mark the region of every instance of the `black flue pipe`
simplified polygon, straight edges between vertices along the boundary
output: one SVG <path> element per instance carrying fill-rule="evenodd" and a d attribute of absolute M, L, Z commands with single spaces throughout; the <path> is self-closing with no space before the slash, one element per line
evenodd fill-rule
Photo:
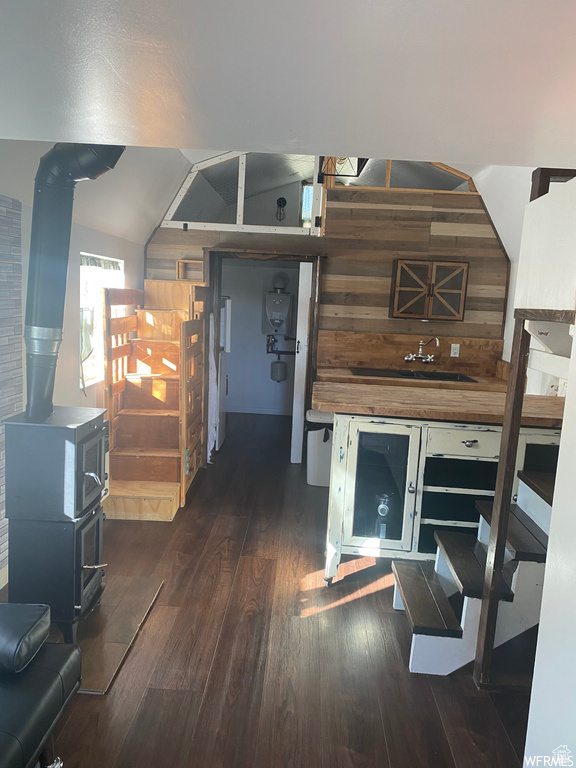
<path fill-rule="evenodd" d="M 24 337 L 26 348 L 27 382 L 27 397 L 26 414 L 29 421 L 40 423 L 46 420 L 53 410 L 53 395 L 57 360 L 62 334 L 74 191 L 77 181 L 97 178 L 114 167 L 124 150 L 124 146 L 58 143 L 41 158 L 35 181 Z"/>

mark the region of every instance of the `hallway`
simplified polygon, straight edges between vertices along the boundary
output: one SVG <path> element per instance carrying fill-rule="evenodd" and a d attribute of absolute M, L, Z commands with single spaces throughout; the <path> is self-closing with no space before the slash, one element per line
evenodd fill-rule
<path fill-rule="evenodd" d="M 164 585 L 108 695 L 77 695 L 59 728 L 56 747 L 67 768 L 480 768 L 512 768 L 520 766 L 529 697 L 478 692 L 468 671 L 441 678 L 408 673 L 409 632 L 406 618 L 392 609 L 392 578 L 388 561 L 363 558 L 343 562 L 333 588 L 323 585 L 324 546 L 328 490 L 306 485 L 304 466 L 289 464 L 290 418 L 230 413 L 228 437 L 214 464 L 199 473 L 188 495 L 188 503 L 171 523 L 108 521 L 105 530 L 105 558 L 110 576 L 127 577 L 154 574 L 164 579 Z"/>

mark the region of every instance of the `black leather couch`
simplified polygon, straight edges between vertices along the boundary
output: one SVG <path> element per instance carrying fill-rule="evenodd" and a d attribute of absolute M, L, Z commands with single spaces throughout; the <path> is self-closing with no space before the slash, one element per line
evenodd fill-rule
<path fill-rule="evenodd" d="M 81 658 L 79 649 L 75 645 L 45 642 L 50 628 L 50 610 L 48 606 L 15 604 L 0 604 L 0 768 L 33 768 L 39 762 L 41 766 L 62 764 L 54 761 L 52 731 L 65 706 L 78 688 L 81 680 Z"/>

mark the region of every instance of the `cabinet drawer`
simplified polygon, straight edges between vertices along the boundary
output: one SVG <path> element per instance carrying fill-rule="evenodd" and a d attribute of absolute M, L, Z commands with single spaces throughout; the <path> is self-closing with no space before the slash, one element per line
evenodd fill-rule
<path fill-rule="evenodd" d="M 495 432 L 491 431 L 429 428 L 426 453 L 430 455 L 439 454 L 466 457 L 498 458 L 500 447 L 501 435 L 500 431 Z"/>

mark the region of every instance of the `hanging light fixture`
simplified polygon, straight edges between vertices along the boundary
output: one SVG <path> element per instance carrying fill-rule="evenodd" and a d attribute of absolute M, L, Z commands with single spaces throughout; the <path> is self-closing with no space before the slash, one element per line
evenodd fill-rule
<path fill-rule="evenodd" d="M 277 220 L 282 221 L 285 217 L 285 208 L 287 204 L 287 200 L 283 197 L 279 197 L 276 202 L 277 206 L 276 216 Z"/>

